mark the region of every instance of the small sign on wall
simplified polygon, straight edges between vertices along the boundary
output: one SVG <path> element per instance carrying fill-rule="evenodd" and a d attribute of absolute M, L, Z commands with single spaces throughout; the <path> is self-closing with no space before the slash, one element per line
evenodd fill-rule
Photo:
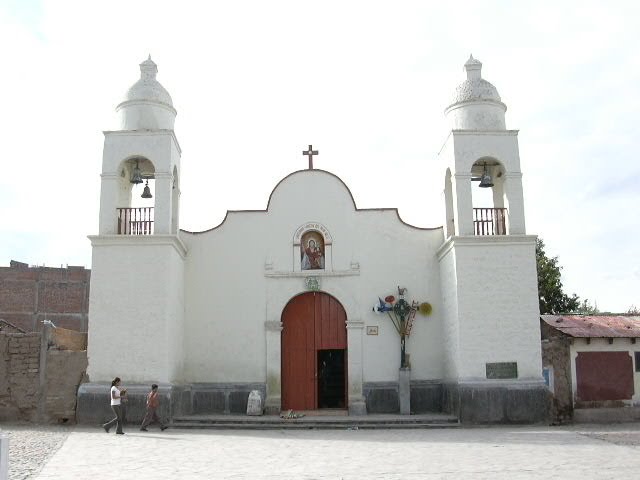
<path fill-rule="evenodd" d="M 495 363 L 486 363 L 486 379 L 515 379 L 518 377 L 517 368 L 517 362 L 499 362 Z"/>
<path fill-rule="evenodd" d="M 378 326 L 368 326 L 367 325 L 366 330 L 367 335 L 378 335 Z"/>

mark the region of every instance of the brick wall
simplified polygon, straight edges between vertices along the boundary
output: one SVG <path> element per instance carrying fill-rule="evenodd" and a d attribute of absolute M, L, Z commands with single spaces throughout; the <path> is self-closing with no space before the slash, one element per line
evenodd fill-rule
<path fill-rule="evenodd" d="M 46 325 L 42 332 L 14 333 L 0 331 L 0 420 L 22 420 L 49 423 L 64 423 L 75 419 L 76 396 L 78 387 L 84 377 L 87 365 L 87 350 L 73 350 L 73 348 L 86 348 L 86 334 L 55 329 Z M 83 335 L 85 340 L 67 341 L 71 337 L 76 337 Z M 57 345 L 56 339 L 64 339 L 64 345 Z"/>
<path fill-rule="evenodd" d="M 26 264 L 12 260 L 9 267 L 0 267 L 0 318 L 28 332 L 42 331 L 42 320 L 49 319 L 58 327 L 86 332 L 87 328 L 90 270 L 80 267 L 70 266 L 66 268 L 38 267 L 30 267 Z"/>

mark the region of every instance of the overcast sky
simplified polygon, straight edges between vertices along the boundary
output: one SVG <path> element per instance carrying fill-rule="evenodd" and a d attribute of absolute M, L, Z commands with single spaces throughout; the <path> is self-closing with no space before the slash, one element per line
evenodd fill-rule
<path fill-rule="evenodd" d="M 597 303 L 600 310 L 625 311 L 632 305 L 640 306 L 640 194 L 639 125 L 640 101 L 640 2 L 526 2 L 292 1 L 49 1 L 0 0 L 0 90 L 3 96 L 0 117 L 0 266 L 8 266 L 10 259 L 46 266 L 91 265 L 91 249 L 87 235 L 97 233 L 103 133 L 117 126 L 116 106 L 129 86 L 139 79 L 139 64 L 150 54 L 159 67 L 158 79 L 170 93 L 178 113 L 175 130 L 182 149 L 181 228 L 196 231 L 219 225 L 227 210 L 264 209 L 272 189 L 282 177 L 307 165 L 301 151 L 311 142 L 320 152 L 314 166 L 336 173 L 349 186 L 358 207 L 397 207 L 405 222 L 426 227 L 441 226 L 443 175 L 436 158 L 450 128 L 443 113 L 457 85 L 464 80 L 463 65 L 471 53 L 483 63 L 483 77 L 495 85 L 507 107 L 507 128 L 518 129 L 528 232 L 544 239 L 549 256 L 559 256 L 565 290 Z"/>

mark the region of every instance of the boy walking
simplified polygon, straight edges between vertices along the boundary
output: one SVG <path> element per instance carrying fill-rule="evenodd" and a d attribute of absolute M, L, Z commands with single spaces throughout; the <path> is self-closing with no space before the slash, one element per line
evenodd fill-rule
<path fill-rule="evenodd" d="M 146 413 L 141 426 L 140 431 L 148 431 L 146 427 L 153 423 L 159 423 L 161 431 L 164 431 L 168 427 L 163 424 L 160 419 L 157 413 L 157 410 L 159 406 L 158 389 L 158 384 L 153 384 L 150 391 L 147 396 L 146 407 Z"/>

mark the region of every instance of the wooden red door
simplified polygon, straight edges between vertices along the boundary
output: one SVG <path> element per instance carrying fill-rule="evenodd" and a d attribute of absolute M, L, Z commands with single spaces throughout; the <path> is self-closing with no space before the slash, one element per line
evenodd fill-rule
<path fill-rule="evenodd" d="M 283 326 L 282 337 L 282 409 L 312 410 L 317 408 L 317 383 L 318 367 L 317 362 L 318 350 L 347 348 L 346 319 L 346 312 L 340 303 L 330 295 L 320 292 L 308 292 L 293 298 L 283 310 L 282 319 Z"/>

